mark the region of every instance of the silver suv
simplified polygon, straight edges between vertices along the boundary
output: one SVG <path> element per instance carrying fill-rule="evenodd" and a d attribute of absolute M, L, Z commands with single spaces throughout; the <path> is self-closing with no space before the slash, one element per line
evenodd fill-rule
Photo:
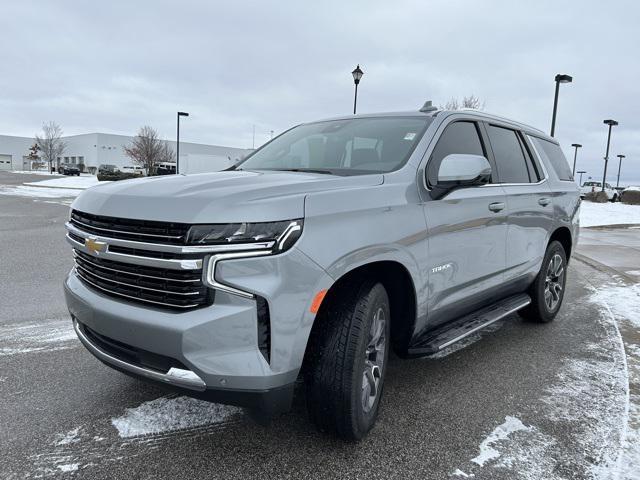
<path fill-rule="evenodd" d="M 381 399 L 390 349 L 402 358 L 430 355 L 514 312 L 539 323 L 554 320 L 563 299 L 567 264 L 578 235 L 579 192 L 557 141 L 532 127 L 476 111 L 438 111 L 426 104 L 421 111 L 343 117 L 299 125 L 283 133 L 227 172 L 123 180 L 89 189 L 74 200 L 67 228 L 76 263 L 65 282 L 66 299 L 77 335 L 88 350 L 105 364 L 125 373 L 166 384 L 194 397 L 246 407 L 264 418 L 290 409 L 296 380 L 302 377 L 310 417 L 319 429 L 349 439 L 361 439 L 374 425 Z"/>

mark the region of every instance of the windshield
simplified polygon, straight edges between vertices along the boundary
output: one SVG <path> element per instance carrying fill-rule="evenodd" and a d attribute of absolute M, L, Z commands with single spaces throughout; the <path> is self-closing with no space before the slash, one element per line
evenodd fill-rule
<path fill-rule="evenodd" d="M 343 175 L 351 175 L 388 172 L 398 169 L 405 163 L 432 119 L 428 117 L 378 117 L 376 118 L 359 118 L 330 121 L 300 125 L 286 132 L 255 152 L 237 167 L 240 170 L 280 170 L 305 171 Z"/>

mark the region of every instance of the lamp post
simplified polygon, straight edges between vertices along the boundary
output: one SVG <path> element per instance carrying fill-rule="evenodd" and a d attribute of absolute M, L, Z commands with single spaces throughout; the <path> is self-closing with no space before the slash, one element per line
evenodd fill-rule
<path fill-rule="evenodd" d="M 190 113 L 184 112 L 182 112 L 178 111 L 177 114 L 177 131 L 176 152 L 176 174 L 179 174 L 179 156 L 180 130 L 180 117 L 188 117 Z"/>
<path fill-rule="evenodd" d="M 577 171 L 576 173 L 580 174 L 579 185 L 580 186 L 582 186 L 582 176 L 584 173 L 588 173 L 585 171 Z"/>
<path fill-rule="evenodd" d="M 559 91 L 559 87 L 560 83 L 572 83 L 572 77 L 568 75 L 564 74 L 557 74 L 555 77 L 555 84 L 556 82 L 555 91 L 554 102 L 550 135 L 553 137 L 555 132 L 555 128 L 557 109 Z"/>
<path fill-rule="evenodd" d="M 364 73 L 360 68 L 358 63 L 356 68 L 352 71 L 352 75 L 354 80 L 355 87 L 354 102 L 353 114 L 356 115 L 357 99 L 358 86 L 362 77 Z"/>
<path fill-rule="evenodd" d="M 608 125 L 608 136 L 607 140 L 606 153 L 604 159 L 605 161 L 603 178 L 602 185 L 602 191 L 605 192 L 605 186 L 607 169 L 609 152 L 611 135 L 612 127 L 618 125 L 617 121 L 610 119 L 608 119 L 603 121 L 604 124 Z"/>
<path fill-rule="evenodd" d="M 576 168 L 577 156 L 578 148 L 580 148 L 583 146 L 580 144 L 575 143 L 571 145 L 571 146 L 575 148 L 574 156 L 573 169 L 572 174 L 573 172 L 573 176 L 575 176 Z"/>
<path fill-rule="evenodd" d="M 621 169 L 621 165 L 622 159 L 626 157 L 626 156 L 622 154 L 618 154 L 617 156 L 619 159 L 619 166 L 618 170 L 616 188 L 620 187 L 619 186 L 619 182 Z"/>

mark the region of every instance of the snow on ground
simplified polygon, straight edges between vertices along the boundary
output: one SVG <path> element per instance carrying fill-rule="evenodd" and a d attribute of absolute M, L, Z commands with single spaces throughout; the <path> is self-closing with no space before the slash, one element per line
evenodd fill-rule
<path fill-rule="evenodd" d="M 238 408 L 199 400 L 188 397 L 167 398 L 162 397 L 145 403 L 135 408 L 127 409 L 124 415 L 111 420 L 112 425 L 117 429 L 120 437 L 125 438 L 162 433 L 193 428 L 223 422 L 240 411 Z"/>
<path fill-rule="evenodd" d="M 60 178 L 56 178 L 48 180 L 44 180 L 35 182 L 26 182 L 24 185 L 39 187 L 50 187 L 70 189 L 86 189 L 99 184 L 105 183 L 107 182 L 99 182 L 96 176 L 92 175 L 87 175 L 85 176 L 67 176 Z"/>
<path fill-rule="evenodd" d="M 12 186 L 0 185 L 0 195 L 15 196 L 29 197 L 37 199 L 38 198 L 48 198 L 46 199 L 75 197 L 84 191 L 80 189 L 60 188 L 37 187 L 31 186 Z"/>
<path fill-rule="evenodd" d="M 524 425 L 519 419 L 511 416 L 506 416 L 505 421 L 491 432 L 480 445 L 480 451 L 479 455 L 471 460 L 473 462 L 483 467 L 487 461 L 496 459 L 500 457 L 500 452 L 493 447 L 494 443 L 506 440 L 512 433 L 523 430 L 527 431 L 531 431 L 534 427 Z"/>
<path fill-rule="evenodd" d="M 475 476 L 491 479 L 493 470 L 511 474 L 522 480 L 559 480 L 565 478 L 568 471 L 577 478 L 604 479 L 637 479 L 636 472 L 640 472 L 638 452 L 640 433 L 632 427 L 627 426 L 627 412 L 633 413 L 635 407 L 629 408 L 629 378 L 624 347 L 616 319 L 603 299 L 610 303 L 618 298 L 629 298 L 628 302 L 617 302 L 619 311 L 632 315 L 640 301 L 632 304 L 634 292 L 629 290 L 622 295 L 617 292 L 595 291 L 575 301 L 592 305 L 598 328 L 603 330 L 604 336 L 598 343 L 590 344 L 563 361 L 549 387 L 542 391 L 526 417 L 542 419 L 536 424 L 526 424 L 514 415 L 507 415 L 502 423 L 492 428 L 479 445 L 479 454 L 451 473 L 452 477 L 471 478 Z M 559 449 L 558 445 L 568 440 L 557 436 L 559 432 L 571 432 L 571 442 L 577 447 L 566 450 Z M 640 417 L 635 425 L 640 427 Z"/>
<path fill-rule="evenodd" d="M 640 205 L 631 205 L 620 203 L 596 203 L 582 200 L 580 210 L 580 223 L 581 227 L 624 224 L 640 224 Z"/>
<path fill-rule="evenodd" d="M 33 352 L 58 350 L 72 348 L 78 345 L 77 339 L 70 320 L 46 320 L 41 322 L 24 323 L 4 325 L 0 326 L 0 339 L 2 339 L 0 346 L 0 356 L 6 356 Z"/>
<path fill-rule="evenodd" d="M 51 173 L 47 170 L 28 170 L 24 171 L 16 170 L 11 170 L 7 173 L 24 174 L 40 175 L 53 176 L 59 176 L 59 174 L 55 173 Z"/>
<path fill-rule="evenodd" d="M 640 480 L 640 392 L 640 351 L 640 345 L 627 344 L 626 348 L 630 390 L 627 414 L 628 418 L 626 434 L 617 467 L 618 478 Z M 640 328 L 640 285 L 636 284 L 625 285 L 619 284 L 609 284 L 594 290 L 591 301 L 605 305 L 617 319 L 622 329 L 626 328 L 633 332 L 638 332 Z"/>

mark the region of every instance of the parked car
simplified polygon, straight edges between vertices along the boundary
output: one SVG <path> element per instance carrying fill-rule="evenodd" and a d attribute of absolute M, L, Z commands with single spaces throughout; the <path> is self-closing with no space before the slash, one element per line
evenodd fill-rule
<path fill-rule="evenodd" d="M 602 191 L 602 183 L 595 181 L 585 181 L 580 189 L 580 197 L 584 199 L 587 194 L 593 192 Z M 604 190 L 607 195 L 608 199 L 613 202 L 617 201 L 619 197 L 618 191 L 613 188 L 609 183 L 605 183 L 605 188 Z"/>
<path fill-rule="evenodd" d="M 177 165 L 176 163 L 168 162 L 161 162 L 163 163 L 159 163 L 156 167 L 156 175 L 172 175 L 176 174 L 177 169 Z"/>
<path fill-rule="evenodd" d="M 551 322 L 557 315 L 564 297 L 567 265 L 578 236 L 579 191 L 558 142 L 541 131 L 516 122 L 477 111 L 439 111 L 427 105 L 417 112 L 349 116 L 299 125 L 282 134 L 227 171 L 116 182 L 82 192 L 72 204 L 67 239 L 74 251 L 75 266 L 64 282 L 66 300 L 78 338 L 89 351 L 107 365 L 131 375 L 172 386 L 187 395 L 249 408 L 255 415 L 271 416 L 290 409 L 296 379 L 303 378 L 309 416 L 319 429 L 347 439 L 362 439 L 375 423 L 385 383 L 390 349 L 403 358 L 435 354 L 515 311 L 533 322 Z"/>
<path fill-rule="evenodd" d="M 98 168 L 98 174 L 102 174 L 111 175 L 118 173 L 120 171 L 118 167 L 116 165 L 106 164 L 101 164 Z"/>
<path fill-rule="evenodd" d="M 129 173 L 142 176 L 146 173 L 145 172 L 143 168 L 139 166 L 125 166 L 121 168 L 121 171 L 125 173 Z"/>
<path fill-rule="evenodd" d="M 80 172 L 79 168 L 75 165 L 71 164 L 61 164 L 57 172 L 63 175 L 67 175 L 72 176 L 72 175 L 79 176 Z"/>

